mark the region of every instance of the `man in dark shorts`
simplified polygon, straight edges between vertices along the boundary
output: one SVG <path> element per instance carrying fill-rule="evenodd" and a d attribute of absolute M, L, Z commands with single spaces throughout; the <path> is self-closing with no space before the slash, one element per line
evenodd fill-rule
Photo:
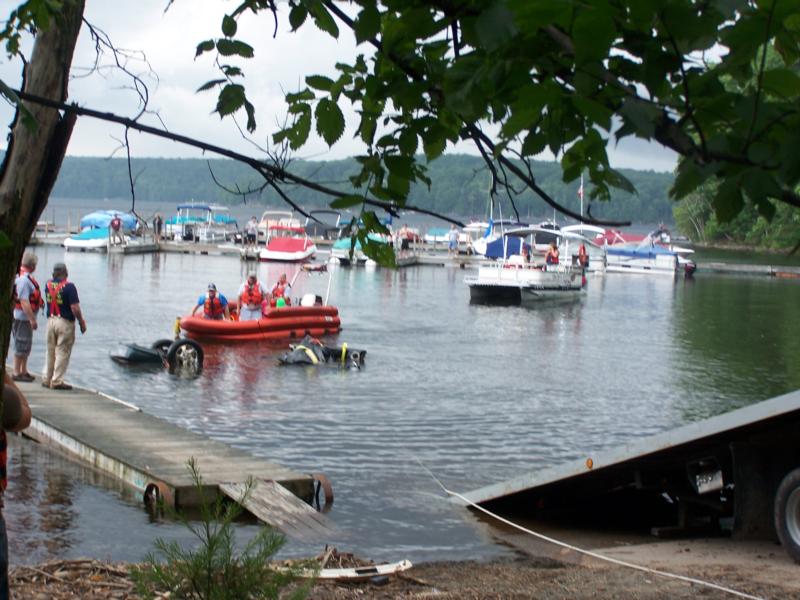
<path fill-rule="evenodd" d="M 36 268 L 39 259 L 34 253 L 26 252 L 23 256 L 19 272 L 14 284 L 14 303 L 12 327 L 13 345 L 13 369 L 12 380 L 30 382 L 34 380 L 34 376 L 29 373 L 27 367 L 28 358 L 31 352 L 33 331 L 37 329 L 37 314 L 43 305 L 43 300 L 39 285 L 32 275 Z"/>

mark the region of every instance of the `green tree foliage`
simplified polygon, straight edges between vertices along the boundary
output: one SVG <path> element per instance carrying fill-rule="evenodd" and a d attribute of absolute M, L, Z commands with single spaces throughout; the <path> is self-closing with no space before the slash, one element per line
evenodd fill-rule
<path fill-rule="evenodd" d="M 209 499 L 195 460 L 190 458 L 187 465 L 199 499 L 199 521 L 194 522 L 182 513 L 170 511 L 172 517 L 179 519 L 198 541 L 197 549 L 186 548 L 174 541 L 170 542 L 159 538 L 154 541 L 155 552 L 148 554 L 143 564 L 133 569 L 131 573 L 139 593 L 146 598 L 160 598 L 167 597 L 179 599 L 210 600 L 273 599 L 280 597 L 299 600 L 307 595 L 309 584 L 299 586 L 290 594 L 286 589 L 298 576 L 304 565 L 300 564 L 291 569 L 278 570 L 271 567 L 270 561 L 285 542 L 283 536 L 266 526 L 240 551 L 236 550 L 234 522 L 244 512 L 240 504 L 224 500 L 220 494 L 213 501 Z M 254 484 L 251 480 L 247 485 L 241 503 L 251 492 Z"/>
<path fill-rule="evenodd" d="M 414 182 L 428 183 L 431 169 L 417 154 L 421 149 L 430 163 L 458 140 L 472 140 L 502 184 L 513 185 L 506 177 L 510 172 L 545 199 L 532 158 L 547 148 L 560 158 L 562 181 L 571 182 L 587 172 L 593 198 L 609 200 L 612 187 L 633 192 L 631 180 L 608 164 L 607 142 L 632 135 L 657 142 L 677 152 L 681 158 L 671 195 L 683 199 L 712 177 L 719 180 L 710 201 L 719 220 L 733 219 L 750 203 L 762 217 L 772 218 L 781 203 L 800 208 L 797 186 L 800 176 L 800 74 L 800 3 L 787 0 L 742 0 L 699 2 L 692 0 L 607 0 L 581 3 L 546 0 L 455 0 L 445 3 L 416 0 L 356 0 L 349 9 L 330 0 L 289 0 L 287 9 L 273 2 L 244 0 L 226 18 L 236 20 L 245 12 L 271 11 L 275 19 L 287 18 L 294 31 L 313 25 L 335 38 L 347 34 L 376 51 L 336 65 L 336 77 L 308 74 L 305 87 L 286 96 L 291 123 L 273 137 L 297 150 L 306 142 L 313 127 L 331 145 L 344 134 L 341 103 L 351 103 L 360 116 L 357 133 L 366 146 L 352 183 L 373 197 L 403 206 Z M 250 47 L 232 48 L 237 30 L 223 20 L 222 37 L 199 44 L 198 55 L 214 51 L 233 62 L 249 57 Z M 232 98 L 225 97 L 233 78 L 226 75 L 216 107 L 221 116 L 246 107 L 246 90 Z M 775 48 L 778 61 L 766 64 L 767 49 Z M 234 78 L 244 73 L 237 65 Z"/>

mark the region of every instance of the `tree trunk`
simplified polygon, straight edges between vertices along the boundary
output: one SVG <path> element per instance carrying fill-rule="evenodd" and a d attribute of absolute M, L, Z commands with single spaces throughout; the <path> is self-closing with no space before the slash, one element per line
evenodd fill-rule
<path fill-rule="evenodd" d="M 24 126 L 18 110 L 13 124 L 6 155 L 0 171 L 0 231 L 6 235 L 11 243 L 0 241 L 0 304 L 5 307 L 0 313 L 0 340 L 3 360 L 0 369 L 4 370 L 8 352 L 11 324 L 11 307 L 13 281 L 22 255 L 41 213 L 46 205 L 66 151 L 75 120 L 75 115 L 63 115 L 57 110 L 26 103 L 26 107 L 36 120 L 36 127 L 29 129 Z M 25 68 L 23 91 L 58 101 L 66 101 L 69 71 L 84 11 L 84 0 L 69 0 L 64 3 L 63 11 L 52 20 L 47 30 L 38 34 L 30 61 Z"/>

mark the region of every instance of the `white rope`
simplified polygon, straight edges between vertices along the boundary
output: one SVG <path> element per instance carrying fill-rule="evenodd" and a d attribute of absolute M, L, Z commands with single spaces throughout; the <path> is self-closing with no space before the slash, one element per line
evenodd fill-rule
<path fill-rule="evenodd" d="M 725 592 L 735 596 L 752 600 L 767 600 L 763 597 L 755 596 L 716 584 L 698 579 L 653 569 L 586 550 L 523 527 L 496 514 L 471 501 L 462 495 L 446 488 L 442 483 L 421 461 L 420 464 L 431 476 L 446 494 L 458 498 L 470 506 L 514 528 L 543 540 L 588 556 L 609 562 L 618 565 L 664 577 L 676 579 Z"/>

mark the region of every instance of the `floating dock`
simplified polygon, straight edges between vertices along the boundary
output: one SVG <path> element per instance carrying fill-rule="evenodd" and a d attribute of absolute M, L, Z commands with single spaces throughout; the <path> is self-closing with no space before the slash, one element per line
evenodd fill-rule
<path fill-rule="evenodd" d="M 238 502 L 259 519 L 298 539 L 320 541 L 335 531 L 332 524 L 309 504 L 314 495 L 317 479 L 324 480 L 322 476 L 298 473 L 250 455 L 245 452 L 176 426 L 143 412 L 139 408 L 96 391 L 77 388 L 66 391 L 43 388 L 37 378 L 37 382 L 17 384 L 30 403 L 33 419 L 25 434 L 37 441 L 65 452 L 72 457 L 121 480 L 142 493 L 144 501 L 156 495 L 177 508 L 190 508 L 198 505 L 204 495 L 207 500 L 223 494 Z M 186 465 L 190 458 L 195 460 L 203 485 L 198 489 Z M 245 499 L 242 495 L 251 476 L 255 484 Z"/>

